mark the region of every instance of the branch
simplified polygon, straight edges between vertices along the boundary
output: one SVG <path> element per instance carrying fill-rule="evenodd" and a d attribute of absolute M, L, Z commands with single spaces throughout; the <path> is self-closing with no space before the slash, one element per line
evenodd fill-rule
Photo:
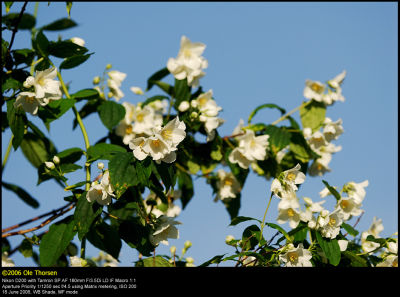
<path fill-rule="evenodd" d="M 28 3 L 26 0 L 23 6 L 16 22 L 15 25 L 14 30 L 13 28 L 12 33 L 13 31 L 11 39 L 11 40 L 7 51 L 9 55 L 10 53 L 10 51 L 13 44 L 16 33 L 18 30 L 18 26 L 21 20 L 26 7 Z"/>
<path fill-rule="evenodd" d="M 28 229 L 14 232 L 3 234 L 2 233 L 2 238 L 6 238 L 7 237 L 16 235 L 20 235 L 34 231 L 39 229 L 45 226 L 53 221 L 57 218 L 64 214 L 76 206 L 73 204 L 69 206 L 68 209 L 64 210 L 63 211 L 59 213 L 54 215 L 43 222 L 39 225 L 35 227 Z"/>

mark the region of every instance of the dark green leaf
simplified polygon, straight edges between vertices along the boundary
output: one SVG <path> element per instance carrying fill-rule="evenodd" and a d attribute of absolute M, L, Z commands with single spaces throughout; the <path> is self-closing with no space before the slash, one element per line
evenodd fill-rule
<path fill-rule="evenodd" d="M 191 88 L 187 83 L 187 79 L 179 80 L 175 79 L 174 92 L 175 101 L 174 104 L 175 108 L 178 109 L 178 107 L 182 101 L 189 101 L 191 93 Z"/>
<path fill-rule="evenodd" d="M 126 112 L 124 106 L 113 101 L 104 101 L 98 108 L 98 110 L 99 116 L 103 124 L 110 130 L 120 122 L 124 117 Z"/>
<path fill-rule="evenodd" d="M 38 50 L 42 56 L 47 57 L 48 55 L 49 41 L 45 35 L 44 36 L 43 31 L 39 31 L 36 36 L 36 45 Z"/>
<path fill-rule="evenodd" d="M 39 249 L 40 255 L 40 265 L 43 267 L 47 267 L 52 266 L 56 263 L 58 259 L 63 253 L 73 239 L 76 233 L 74 229 L 75 223 L 72 215 L 59 222 L 52 224 L 49 229 L 49 232 L 44 235 L 41 240 Z"/>
<path fill-rule="evenodd" d="M 166 193 L 167 191 L 175 185 L 176 178 L 175 177 L 175 168 L 173 165 L 162 162 L 161 164 L 154 164 L 153 168 L 157 171 L 160 176 L 163 183 L 164 183 Z"/>
<path fill-rule="evenodd" d="M 126 149 L 118 145 L 105 143 L 100 143 L 90 146 L 87 152 L 89 162 L 92 162 L 98 159 L 100 159 L 111 160 L 116 154 L 121 153 L 125 153 Z"/>
<path fill-rule="evenodd" d="M 368 235 L 366 238 L 367 241 L 371 241 L 377 243 L 378 243 L 382 246 L 386 244 L 387 240 L 383 238 L 376 238 L 372 235 Z"/>
<path fill-rule="evenodd" d="M 151 76 L 150 77 L 147 82 L 147 87 L 146 91 L 148 91 L 152 88 L 156 81 L 159 81 L 165 77 L 170 73 L 168 69 L 167 68 L 163 68 L 155 73 Z"/>
<path fill-rule="evenodd" d="M 20 146 L 22 151 L 24 155 L 30 162 L 33 166 L 37 168 L 46 161 L 50 160 L 50 159 L 56 152 L 54 147 L 51 142 L 49 142 L 41 138 L 39 138 L 34 134 L 29 132 L 25 134 Z"/>
<path fill-rule="evenodd" d="M 136 171 L 139 182 L 144 185 L 148 185 L 149 179 L 150 177 L 154 166 L 152 161 L 150 158 L 146 158 L 142 161 L 140 161 L 136 162 L 135 167 L 136 165 Z"/>
<path fill-rule="evenodd" d="M 69 18 L 62 18 L 42 27 L 42 30 L 53 31 L 63 30 L 71 28 L 77 26 L 77 25 L 74 21 Z"/>
<path fill-rule="evenodd" d="M 20 146 L 24 138 L 25 124 L 27 120 L 25 113 L 20 109 L 16 109 L 14 108 L 14 104 L 15 100 L 10 100 L 8 101 L 7 102 L 7 115 L 8 123 L 12 132 L 13 132 L 14 138 L 12 144 L 15 150 Z"/>
<path fill-rule="evenodd" d="M 319 157 L 315 152 L 313 152 L 306 140 L 305 140 L 303 135 L 299 133 L 291 133 L 291 136 L 290 149 L 293 153 L 296 159 L 300 161 L 301 162 L 306 163 L 311 159 L 315 159 Z"/>
<path fill-rule="evenodd" d="M 49 50 L 49 55 L 52 55 L 59 58 L 68 58 L 76 55 L 80 55 L 85 54 L 88 50 L 84 47 L 78 45 L 69 40 L 67 41 L 50 42 L 48 50 Z"/>
<path fill-rule="evenodd" d="M 264 131 L 264 134 L 268 134 L 270 136 L 268 140 L 271 148 L 275 154 L 290 144 L 291 135 L 290 134 L 285 127 L 277 127 L 272 125 L 268 125 Z"/>
<path fill-rule="evenodd" d="M 251 225 L 244 230 L 242 236 L 242 249 L 245 251 L 254 249 L 255 246 L 259 243 L 260 235 L 260 231 L 259 227 L 255 225 Z"/>
<path fill-rule="evenodd" d="M 91 226 L 93 222 L 102 212 L 102 207 L 97 203 L 89 203 L 86 198 L 86 191 L 78 201 L 75 209 L 74 216 L 74 220 L 77 228 L 79 241 L 89 232 Z"/>
<path fill-rule="evenodd" d="M 182 208 L 184 209 L 192 198 L 194 194 L 193 182 L 192 179 L 191 175 L 187 174 L 187 173 L 180 170 L 178 170 L 177 173 L 178 188 L 181 190 L 182 194 L 180 199 L 182 204 Z"/>
<path fill-rule="evenodd" d="M 265 223 L 265 225 L 277 230 L 282 234 L 284 235 L 288 242 L 291 242 L 291 239 L 289 235 L 283 228 L 276 224 L 272 223 Z"/>
<path fill-rule="evenodd" d="M 24 13 L 18 25 L 18 30 L 28 30 L 32 29 L 35 25 L 36 24 L 36 20 L 34 16 L 28 13 Z M 17 23 L 20 13 L 10 13 L 10 14 L 2 16 L 2 23 L 3 23 L 7 26 L 11 27 L 15 27 Z"/>
<path fill-rule="evenodd" d="M 355 237 L 356 236 L 359 234 L 359 231 L 356 230 L 351 226 L 345 223 L 342 223 L 341 227 L 343 227 L 347 232 L 349 234 Z"/>
<path fill-rule="evenodd" d="M 18 249 L 24 257 L 32 257 L 33 253 L 32 247 L 32 243 L 27 239 L 25 238 L 20 245 Z"/>
<path fill-rule="evenodd" d="M 76 102 L 74 99 L 58 99 L 60 100 L 55 100 L 50 102 L 49 104 L 44 107 L 40 107 L 38 112 L 38 116 L 42 119 L 45 125 L 48 125 L 55 120 L 58 119 L 64 114 L 71 108 L 73 107 Z"/>
<path fill-rule="evenodd" d="M 275 104 L 264 104 L 257 107 L 257 108 L 253 110 L 251 114 L 249 116 L 248 121 L 249 125 L 252 119 L 256 114 L 259 110 L 266 108 L 273 108 L 278 109 L 281 113 L 282 115 L 286 112 L 285 109 L 282 108 Z"/>
<path fill-rule="evenodd" d="M 311 103 L 304 107 L 300 108 L 300 116 L 303 128 L 311 128 L 313 132 L 317 131 L 322 125 L 325 119 L 326 109 L 326 107 L 324 103 L 313 100 L 312 99 Z"/>
<path fill-rule="evenodd" d="M 240 223 L 251 220 L 255 220 L 261 223 L 262 222 L 257 219 L 249 217 L 242 216 L 238 216 L 234 218 L 231 222 L 229 226 L 234 226 Z"/>
<path fill-rule="evenodd" d="M 341 259 L 341 253 L 339 245 L 336 239 L 328 239 L 324 237 L 318 232 L 316 232 L 316 237 L 319 244 L 323 251 L 324 251 L 325 255 L 328 259 L 330 264 L 337 266 L 339 263 Z"/>
<path fill-rule="evenodd" d="M 91 244 L 105 252 L 111 255 L 113 258 L 118 259 L 120 251 L 122 246 L 122 242 L 118 234 L 117 230 L 113 227 L 103 222 L 93 227 L 87 234 L 87 238 Z"/>
<path fill-rule="evenodd" d="M 153 251 L 154 251 L 154 247 L 151 243 L 149 239 L 150 234 L 151 230 L 148 226 L 144 226 L 137 220 L 132 218 L 122 222 L 119 227 L 119 235 L 130 247 L 135 249 L 139 251 L 142 255 L 146 256 L 150 256 Z"/>
<path fill-rule="evenodd" d="M 62 69 L 70 69 L 75 67 L 78 66 L 86 61 L 92 54 L 91 52 L 90 54 L 80 55 L 78 55 L 66 58 L 60 65 L 59 68 Z"/>
<path fill-rule="evenodd" d="M 57 153 L 57 155 L 60 159 L 60 162 L 61 164 L 66 163 L 74 163 L 81 159 L 81 157 L 83 154 L 84 153 L 82 149 L 76 147 L 74 148 L 67 149 L 61 152 Z"/>
<path fill-rule="evenodd" d="M 222 261 L 224 256 L 226 255 L 224 253 L 223 255 L 219 255 L 215 256 L 211 259 L 207 261 L 200 265 L 200 267 L 206 267 L 212 264 L 217 264 L 221 262 Z"/>
<path fill-rule="evenodd" d="M 154 256 L 156 257 L 151 257 L 143 259 L 138 261 L 135 266 L 138 267 L 173 267 L 173 264 L 169 263 L 169 261 L 160 256 Z"/>
<path fill-rule="evenodd" d="M 110 178 L 111 182 L 114 187 L 117 200 L 130 186 L 134 186 L 138 184 L 138 180 L 135 168 L 133 164 L 134 158 L 133 153 L 125 153 L 119 152 L 121 153 L 116 153 L 114 157 L 109 161 L 109 166 Z"/>
<path fill-rule="evenodd" d="M 29 205 L 34 208 L 38 208 L 39 206 L 39 202 L 28 193 L 22 188 L 16 185 L 7 183 L 4 181 L 2 181 L 2 186 L 7 189 L 13 192 L 22 200 Z"/>
<path fill-rule="evenodd" d="M 349 251 L 346 251 L 342 252 L 342 254 L 351 261 L 351 266 L 354 267 L 368 267 L 367 260 L 361 257 L 356 255 L 355 253 Z"/>
<path fill-rule="evenodd" d="M 336 191 L 336 189 L 329 185 L 327 181 L 323 180 L 322 181 L 331 194 L 338 200 L 342 199 L 341 198 L 340 194 Z"/>
<path fill-rule="evenodd" d="M 4 93 L 11 89 L 15 91 L 21 89 L 22 84 L 17 80 L 11 77 L 7 78 L 6 78 L 4 83 L 2 85 L 2 92 Z"/>
<path fill-rule="evenodd" d="M 94 99 L 87 101 L 85 105 L 83 106 L 79 112 L 81 119 L 83 119 L 89 115 L 96 112 L 99 105 L 99 100 L 97 99 Z M 75 117 L 73 124 L 73 129 L 77 128 L 78 122 Z M 77 99 L 75 100 L 79 100 L 81 99 Z"/>
<path fill-rule="evenodd" d="M 98 98 L 99 94 L 97 90 L 93 89 L 83 89 L 71 95 L 74 99 L 80 100 L 83 99 L 87 99 Z"/>

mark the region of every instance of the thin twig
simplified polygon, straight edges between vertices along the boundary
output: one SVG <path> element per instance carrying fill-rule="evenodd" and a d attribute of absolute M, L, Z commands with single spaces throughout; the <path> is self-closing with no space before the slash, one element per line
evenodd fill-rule
<path fill-rule="evenodd" d="M 13 44 L 16 33 L 18 30 L 18 26 L 21 20 L 26 7 L 28 3 L 26 0 L 22 8 L 17 20 L 15 24 L 15 26 L 12 31 L 12 35 L 8 49 L 8 54 L 10 54 L 11 48 Z"/>
<path fill-rule="evenodd" d="M 53 221 L 57 218 L 64 214 L 76 206 L 73 204 L 65 210 L 55 215 L 54 215 L 43 222 L 39 225 L 35 227 L 29 229 L 23 230 L 18 231 L 4 234 L 2 234 L 2 238 L 6 238 L 7 237 L 16 235 L 20 235 L 34 231 L 39 229 L 45 226 Z"/>

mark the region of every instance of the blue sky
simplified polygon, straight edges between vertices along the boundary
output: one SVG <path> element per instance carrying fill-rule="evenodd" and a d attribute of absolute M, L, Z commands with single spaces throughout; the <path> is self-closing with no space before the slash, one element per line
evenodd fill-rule
<path fill-rule="evenodd" d="M 366 211 L 356 228 L 361 231 L 368 230 L 374 216 L 383 220 L 384 229 L 380 236 L 389 236 L 398 230 L 398 28 L 398 6 L 397 2 L 201 2 L 78 2 L 73 4 L 70 17 L 80 25 L 68 30 L 45 34 L 49 39 L 56 40 L 59 34 L 65 39 L 72 37 L 83 38 L 89 51 L 96 53 L 79 68 L 63 71 L 63 77 L 73 91 L 91 87 L 93 77 L 102 74 L 106 64 L 111 63 L 114 69 L 128 74 L 121 87 L 126 96 L 120 100 L 135 103 L 143 100 L 128 89 L 132 86 L 145 87 L 148 76 L 166 66 L 168 58 L 177 56 L 181 36 L 185 35 L 194 42 L 202 42 L 207 46 L 203 56 L 210 62 L 205 75 L 200 82 L 204 90 L 212 89 L 216 101 L 223 109 L 220 115 L 226 121 L 218 130 L 221 135 L 230 135 L 240 118 L 246 119 L 254 108 L 263 103 L 275 103 L 289 111 L 302 103 L 305 79 L 327 81 L 346 69 L 347 75 L 342 87 L 346 102 L 337 102 L 326 110 L 332 120 L 343 119 L 344 132 L 335 143 L 342 146 L 342 151 L 334 154 L 330 166 L 333 171 L 321 177 L 307 177 L 298 194 L 320 201 L 319 193 L 324 187 L 322 179 L 339 188 L 348 181 L 361 182 L 368 179 L 367 194 L 362 208 Z M 223 242 L 228 234 L 240 238 L 247 223 L 229 228 L 230 219 L 222 203 L 214 203 L 211 189 L 202 179 L 195 183 L 195 197 L 177 218 L 180 222 L 180 240 L 170 240 L 170 246 L 175 245 L 179 253 L 185 241 L 190 240 L 193 244 L 187 255 L 193 257 L 197 266 L 216 255 L 235 252 Z M 12 193 L 2 188 L 2 224 L 3 228 L 64 205 L 65 192 L 51 180 L 36 187 L 37 172 L 18 150 L 12 152 L 2 177 L 4 181 L 20 185 L 41 202 L 40 209 L 34 210 L 22 202 Z M 270 182 L 252 173 L 243 188 L 240 215 L 262 219 L 269 195 Z M 84 148 L 83 138 L 79 129 L 72 131 L 73 112 L 69 111 L 61 120 L 52 123 L 49 135 L 59 151 L 76 146 Z M 67 16 L 65 2 L 41 2 L 39 6 L 37 27 Z M 84 119 L 92 144 L 108 133 L 96 114 Z M 137 252 L 124 245 L 120 255 L 121 265 L 128 266 L 137 259 Z M 280 116 L 276 111 L 264 109 L 257 114 L 253 121 L 271 123 Z M 30 48 L 30 33 L 18 31 L 13 48 Z M 273 200 L 267 216 L 267 222 L 276 222 L 277 201 Z M 17 265 L 32 265 L 32 261 L 17 253 L 13 258 Z M 10 136 L 9 129 L 2 137 L 2 155 L 4 155 Z M 160 246 L 157 254 L 169 254 L 169 247 Z M 90 246 L 86 255 L 95 257 L 98 251 Z M 42 121 L 27 116 L 45 132 Z M 15 3 L 10 12 L 18 12 L 23 3 Z M 26 12 L 33 13 L 35 3 L 29 2 Z M 22 237 L 9 238 L 11 244 L 20 243 Z M 163 93 L 154 88 L 149 95 Z M 71 180 L 80 181 L 82 176 L 72 176 Z M 333 205 L 328 196 L 326 206 Z M 4 39 L 9 40 L 11 35 L 3 34 Z M 266 228 L 266 236 L 274 233 Z M 293 116 L 299 120 L 298 112 Z M 92 174 L 97 170 L 93 165 Z"/>

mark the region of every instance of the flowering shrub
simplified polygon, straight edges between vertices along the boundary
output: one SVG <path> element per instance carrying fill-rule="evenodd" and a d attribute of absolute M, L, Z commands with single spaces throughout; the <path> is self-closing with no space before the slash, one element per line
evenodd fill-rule
<path fill-rule="evenodd" d="M 11 149 L 20 149 L 26 158 L 37 170 L 39 184 L 53 179 L 71 194 L 63 199 L 69 202 L 55 211 L 38 216 L 49 218 L 35 228 L 16 231 L 23 223 L 2 229 L 2 266 L 19 265 L 10 258 L 16 250 L 35 260 L 39 266 L 117 266 L 122 240 L 141 254 L 134 266 L 195 266 L 193 257 L 183 257 L 192 244 L 187 241 L 180 257 L 176 253 L 176 247 L 171 246 L 171 256 L 156 255 L 157 247 L 179 237 L 179 225 L 184 223 L 175 219 L 194 197 L 193 176 L 204 178 L 212 188 L 215 199 L 225 205 L 233 226 L 250 221 L 257 222 L 245 229 L 241 238 L 226 237 L 226 243 L 234 249 L 232 255 L 210 255 L 210 260 L 199 266 L 208 266 L 231 260 L 235 266 L 365 266 L 397 266 L 397 237 L 381 238 L 382 222 L 375 219 L 369 230 L 361 233 L 347 223 L 352 218 L 361 216 L 368 180 L 357 183 L 351 180 L 340 189 L 323 180 L 324 188 L 320 193 L 321 198 L 336 199 L 334 209 L 324 209 L 325 200 L 316 203 L 306 196 L 301 202 L 297 193 L 308 176 L 323 176 L 328 170 L 333 155 L 342 149 L 334 143 L 344 131 L 341 118 L 334 121 L 326 115 L 329 106 L 345 101 L 342 91 L 346 70 L 324 83 L 306 79 L 303 95 L 305 99 L 298 107 L 289 112 L 276 104 L 268 103 L 256 107 L 245 122 L 241 119 L 231 135 L 221 136 L 217 130 L 225 121 L 218 116 L 221 109 L 211 89 L 204 91 L 200 83 L 209 62 L 204 56 L 206 45 L 182 36 L 178 55 L 166 61 L 166 66 L 148 78 L 146 90 L 133 85 L 130 91 L 146 99 L 136 105 L 122 101 L 125 95 L 120 89 L 127 75 L 106 65 L 103 75 L 94 77 L 93 85 L 78 91 L 63 82 L 62 71 L 78 67 L 92 56 L 81 38 L 52 41 L 46 37 L 46 31 L 57 31 L 77 26 L 70 17 L 60 19 L 40 28 L 35 28 L 35 18 L 24 12 L 25 4 L 20 14 L 7 14 L 12 2 L 5 2 L 6 10 L 2 23 L 13 35 L 11 41 L 2 40 L 2 104 L 6 103 L 6 117 L 2 122 L 2 130 L 11 129 L 12 137 L 3 163 L 4 167 Z M 37 116 L 48 127 L 70 110 L 75 114 L 74 128 L 80 127 L 86 148 L 73 147 L 59 152 L 53 143 L 30 119 Z M 241 194 L 249 174 L 261 175 L 270 186 L 268 202 L 263 219 L 240 216 Z M 83 119 L 91 114 L 97 114 L 109 133 L 97 143 L 90 143 Z M 16 31 L 27 29 L 32 31 L 32 49 L 12 49 Z M 267 108 L 281 111 L 281 117 L 272 123 L 252 123 L 255 113 Z M 3 182 L 3 186 L 34 207 L 38 202 L 19 186 Z M 277 223 L 266 221 L 271 199 L 279 199 Z M 102 251 L 97 258 L 87 258 L 85 250 L 86 240 Z M 67 174 L 79 170 L 83 172 L 81 181 L 71 185 Z M 11 248 L 6 237 L 24 235 L 20 246 Z M 145 93 L 156 87 L 163 93 L 149 98 Z M 265 226 L 277 232 L 270 238 L 264 238 Z M 72 241 L 76 236 L 81 243 L 80 255 Z M 96 165 L 99 171 L 97 178 L 91 175 L 91 165 Z M 34 232 L 50 224 L 48 231 L 38 234 Z M 174 77 L 174 85 L 164 82 L 167 76 Z M 297 111 L 300 115 L 300 124 L 291 115 Z M 33 245 L 39 245 L 39 255 L 33 254 Z M 55 65 L 54 58 L 63 58 L 59 65 Z M 197 135 L 204 135 L 205 142 L 199 142 Z M 79 111 L 76 102 L 86 102 Z M 77 164 L 83 157 L 86 163 L 83 167 Z M 287 222 L 289 231 L 282 228 Z M 180 200 L 182 209 L 175 203 Z M 71 1 L 66 6 L 71 10 Z"/>

